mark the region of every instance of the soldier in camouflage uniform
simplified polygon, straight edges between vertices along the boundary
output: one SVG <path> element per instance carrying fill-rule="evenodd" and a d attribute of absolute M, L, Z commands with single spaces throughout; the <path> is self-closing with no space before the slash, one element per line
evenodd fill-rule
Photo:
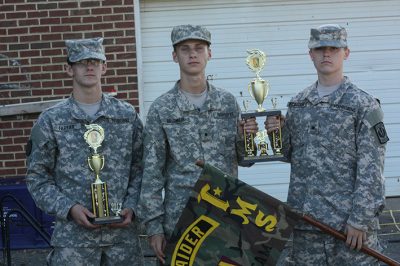
<path fill-rule="evenodd" d="M 206 64 L 211 57 L 210 45 L 211 41 L 211 34 L 205 27 L 189 25 L 181 25 L 173 28 L 171 38 L 174 49 L 172 54 L 174 62 L 178 63 L 180 68 L 180 79 L 171 90 L 164 94 L 154 101 L 149 110 L 146 122 L 144 137 L 144 169 L 140 200 L 141 213 L 147 226 L 147 232 L 150 237 L 150 243 L 160 261 L 164 262 L 165 236 L 170 237 L 190 194 L 191 189 L 201 174 L 201 168 L 195 165 L 196 160 L 202 160 L 221 169 L 236 178 L 239 159 L 244 153 L 243 127 L 249 132 L 255 133 L 259 129 L 254 118 L 239 122 L 240 110 L 234 96 L 230 93 L 214 86 L 206 80 L 205 71 Z M 165 190 L 165 198 L 162 197 L 162 190 Z"/>
<path fill-rule="evenodd" d="M 309 53 L 318 74 L 318 81 L 295 96 L 288 104 L 287 116 L 283 127 L 285 154 L 291 165 L 291 176 L 287 204 L 338 230 L 345 232 L 347 240 L 343 242 L 321 232 L 309 225 L 302 223 L 295 227 L 293 238 L 292 259 L 295 265 L 379 265 L 374 258 L 358 251 L 363 244 L 379 251 L 382 250 L 377 238 L 378 216 L 385 205 L 384 168 L 385 145 L 388 139 L 383 122 L 383 115 L 379 101 L 357 87 L 343 73 L 343 62 L 348 58 L 350 51 L 347 46 L 347 34 L 345 29 L 338 25 L 323 25 L 316 29 L 312 29 L 309 44 Z M 277 118 L 268 118 L 265 124 L 269 133 L 279 126 Z"/>
<path fill-rule="evenodd" d="M 28 160 L 27 185 L 30 192 L 37 205 L 46 212 L 55 215 L 56 221 L 51 243 L 54 248 L 47 258 L 50 265 L 142 265 L 142 256 L 135 217 L 142 174 L 141 160 L 143 151 L 142 133 L 143 129 L 142 123 L 132 105 L 102 93 L 101 84 L 101 77 L 106 71 L 105 56 L 101 37 L 96 39 L 66 40 L 68 54 L 66 70 L 73 81 L 73 91 L 71 97 L 44 111 L 33 127 L 27 150 Z M 100 179 L 108 184 L 108 203 L 122 203 L 121 209 L 122 222 L 106 225 L 93 225 L 89 220 L 94 217 L 91 204 L 91 185 L 95 180 L 95 175 L 89 168 L 88 159 L 94 152 L 85 141 L 84 135 L 87 130 L 86 125 L 96 124 L 104 128 L 104 139 L 97 151 L 104 156 L 104 167 L 100 172 Z"/>

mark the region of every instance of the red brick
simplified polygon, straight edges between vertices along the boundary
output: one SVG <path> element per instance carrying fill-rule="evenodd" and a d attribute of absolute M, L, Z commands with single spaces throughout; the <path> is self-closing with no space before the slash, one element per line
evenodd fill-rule
<path fill-rule="evenodd" d="M 36 57 L 40 56 L 40 50 L 27 50 L 25 51 L 20 51 L 20 56 L 23 57 Z"/>
<path fill-rule="evenodd" d="M 62 65 L 46 65 L 48 66 L 43 66 L 43 71 L 47 71 L 51 72 L 62 71 L 64 70 Z M 66 77 L 67 77 L 66 73 L 65 76 Z"/>
<path fill-rule="evenodd" d="M 23 134 L 23 131 L 19 129 L 10 129 L 8 130 L 3 130 L 3 136 L 6 137 L 10 137 L 10 138 L 18 135 L 19 136 Z"/>
<path fill-rule="evenodd" d="M 95 7 L 100 6 L 100 2 L 98 1 L 83 1 L 85 2 L 81 2 L 81 8 L 90 7 Z"/>
<path fill-rule="evenodd" d="M 67 74 L 64 72 L 58 72 L 56 73 L 51 73 L 51 79 L 60 79 L 69 78 Z"/>
<path fill-rule="evenodd" d="M 102 22 L 102 16 L 93 16 L 91 17 L 83 17 L 82 19 L 82 23 L 98 23 Z"/>
<path fill-rule="evenodd" d="M 113 8 L 113 12 L 112 12 L 113 14 L 124 13 L 132 13 L 134 12 L 133 7 L 125 6 L 127 7 L 117 7 Z"/>
<path fill-rule="evenodd" d="M 23 11 L 32 10 L 36 10 L 36 5 L 34 4 L 27 4 L 23 5 L 16 5 L 15 7 L 17 12 L 18 11 Z"/>
<path fill-rule="evenodd" d="M 28 14 L 28 18 L 40 18 L 47 17 L 49 16 L 49 12 L 47 11 L 36 11 L 38 10 L 31 12 L 26 13 Z"/>
<path fill-rule="evenodd" d="M 104 32 L 104 36 L 107 37 L 119 37 L 124 36 L 124 31 L 120 30 L 116 30 L 114 31 Z"/>
<path fill-rule="evenodd" d="M 32 91 L 32 96 L 48 95 L 51 95 L 52 93 L 52 89 L 35 89 L 33 90 Z"/>
<path fill-rule="evenodd" d="M 74 10 L 70 10 L 70 15 L 73 16 L 85 16 L 90 15 L 90 10 L 88 9 L 72 9 Z"/>
<path fill-rule="evenodd" d="M 4 163 L 6 168 L 7 167 L 23 167 L 25 166 L 25 162 L 21 160 L 17 161 L 18 160 L 14 160 L 12 161 L 5 161 Z"/>
<path fill-rule="evenodd" d="M 124 4 L 122 2 L 122 0 L 103 0 L 102 3 L 103 6 L 116 5 L 120 5 Z"/>
<path fill-rule="evenodd" d="M 15 5 L 2 5 L 4 4 L 0 5 L 0 12 L 4 12 L 15 11 Z"/>
<path fill-rule="evenodd" d="M 17 19 L 25 18 L 27 17 L 27 13 L 25 12 L 12 12 L 10 13 L 6 13 L 6 19 L 12 20 Z"/>
<path fill-rule="evenodd" d="M 34 80 L 47 80 L 51 78 L 51 74 L 50 73 L 42 72 L 43 73 L 33 74 L 31 75 L 31 79 Z"/>
<path fill-rule="evenodd" d="M 62 81 L 44 81 L 43 83 L 42 81 L 42 85 L 44 88 L 48 88 L 61 87 L 62 85 Z"/>
<path fill-rule="evenodd" d="M 46 64 L 50 63 L 50 59 L 48 58 L 31 58 L 31 64 L 35 65 L 38 64 Z"/>
<path fill-rule="evenodd" d="M 62 17 L 61 20 L 61 24 L 72 24 L 81 23 L 82 19 L 81 21 L 81 17 Z"/>
<path fill-rule="evenodd" d="M 28 141 L 29 137 L 28 136 L 25 136 L 21 137 L 17 137 L 13 138 L 14 144 L 26 144 Z"/>
<path fill-rule="evenodd" d="M 16 35 L 27 34 L 28 32 L 28 28 L 8 28 L 7 31 L 7 35 Z"/>
<path fill-rule="evenodd" d="M 79 39 L 83 38 L 83 34 L 81 33 L 73 32 L 75 33 L 65 33 L 63 34 L 63 38 L 62 38 L 63 40 L 74 39 Z M 55 46 L 55 43 L 53 43 L 53 48 L 57 47 L 61 47 L 65 48 L 65 42 L 60 42 L 59 45 Z"/>
<path fill-rule="evenodd" d="M 10 129 L 12 125 L 11 122 L 1 122 L 0 120 L 0 129 Z M 0 141 L 2 140 L 0 137 Z"/>
<path fill-rule="evenodd" d="M 84 34 L 84 38 L 90 38 L 103 37 L 103 32 L 85 32 Z"/>
<path fill-rule="evenodd" d="M 49 17 L 68 17 L 69 15 L 69 14 L 68 10 L 52 10 L 50 11 L 49 12 Z"/>
<path fill-rule="evenodd" d="M 20 81 L 24 81 L 27 80 L 27 76 L 25 75 L 10 75 L 9 78 L 10 82 Z"/>
<path fill-rule="evenodd" d="M 58 3 L 58 7 L 61 9 L 74 9 L 78 8 L 78 2 L 76 1 L 71 1 L 69 2 L 60 2 Z"/>
<path fill-rule="evenodd" d="M 123 21 L 124 19 L 124 18 L 122 14 L 118 15 L 112 15 L 106 16 L 108 15 L 103 16 L 103 21 L 112 21 L 110 22 Z"/>
<path fill-rule="evenodd" d="M 14 158 L 14 154 L 10 153 L 5 153 L 7 154 L 1 153 L 0 154 L 0 161 L 11 160 L 15 159 Z"/>
<path fill-rule="evenodd" d="M 25 160 L 26 158 L 26 154 L 25 152 L 21 152 L 19 153 L 15 153 L 15 159 L 20 160 Z"/>
<path fill-rule="evenodd" d="M 63 89 L 54 89 L 54 95 L 66 95 L 70 94 L 71 90 L 72 89 L 65 88 L 61 88 Z"/>
<path fill-rule="evenodd" d="M 30 42 L 39 41 L 40 39 L 40 35 L 22 35 L 24 36 L 20 36 L 19 38 L 21 42 Z"/>
<path fill-rule="evenodd" d="M 49 27 L 47 26 L 37 26 L 33 27 L 30 27 L 29 30 L 30 33 L 45 33 L 49 32 Z"/>
<path fill-rule="evenodd" d="M 15 169 L 4 169 L 0 168 L 0 176 L 12 176 L 16 175 L 16 173 Z"/>
<path fill-rule="evenodd" d="M 93 15 L 106 14 L 112 14 L 114 13 L 112 9 L 110 8 L 94 8 L 91 10 L 91 14 Z"/>
<path fill-rule="evenodd" d="M 3 146 L 3 151 L 6 152 L 14 152 L 23 151 L 22 146 L 20 145 L 8 145 L 10 146 L 6 145 L 8 146 Z"/>
<path fill-rule="evenodd" d="M 17 43 L 18 41 L 18 36 L 0 36 L 0 42 L 3 43 Z"/>
<path fill-rule="evenodd" d="M 37 9 L 42 10 L 44 10 L 57 9 L 58 5 L 57 7 L 57 3 L 48 3 L 46 4 L 37 4 Z"/>
<path fill-rule="evenodd" d="M 110 77 L 106 79 L 107 83 L 106 81 L 107 84 L 118 83 L 126 83 L 126 77 Z"/>
<path fill-rule="evenodd" d="M 71 26 L 69 25 L 64 25 L 60 26 L 50 26 L 50 31 L 53 32 L 57 33 L 66 32 L 70 32 L 71 30 Z"/>
<path fill-rule="evenodd" d="M 79 25 L 74 25 L 72 26 L 72 30 L 73 32 L 78 31 L 88 31 L 93 30 L 93 25 L 91 24 L 83 24 Z"/>
<path fill-rule="evenodd" d="M 31 128 L 33 125 L 32 121 L 14 121 L 13 123 L 13 127 L 16 128 Z M 22 135 L 23 134 L 22 130 L 21 133 L 18 135 Z"/>
<path fill-rule="evenodd" d="M 15 90 L 17 91 L 12 91 L 11 94 L 12 97 L 18 97 L 31 96 L 31 90 Z"/>
<path fill-rule="evenodd" d="M 133 22 L 129 22 L 130 21 L 126 22 L 116 22 L 115 25 L 116 28 L 133 28 L 134 26 Z"/>
<path fill-rule="evenodd" d="M 40 21 L 40 25 L 45 25 L 60 24 L 61 22 L 61 18 L 57 17 L 58 18 L 54 17 L 51 17 L 53 18 L 41 18 Z"/>

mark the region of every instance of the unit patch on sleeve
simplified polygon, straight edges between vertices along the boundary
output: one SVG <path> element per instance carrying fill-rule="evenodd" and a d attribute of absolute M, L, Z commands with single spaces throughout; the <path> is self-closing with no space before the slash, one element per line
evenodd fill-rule
<path fill-rule="evenodd" d="M 389 140 L 387 133 L 384 126 L 383 122 L 380 122 L 375 125 L 374 126 L 375 131 L 377 135 L 378 139 L 381 144 L 384 144 L 388 142 Z"/>

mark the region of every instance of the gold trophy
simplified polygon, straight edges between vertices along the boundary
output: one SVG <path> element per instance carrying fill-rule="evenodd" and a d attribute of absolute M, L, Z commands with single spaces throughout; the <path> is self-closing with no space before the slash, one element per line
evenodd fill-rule
<path fill-rule="evenodd" d="M 85 125 L 88 130 L 84 133 L 84 139 L 93 150 L 94 152 L 87 160 L 90 170 L 95 173 L 95 182 L 91 184 L 92 207 L 95 218 L 91 219 L 92 224 L 105 224 L 122 222 L 123 218 L 119 215 L 119 211 L 114 208 L 112 210 L 114 215 L 110 215 L 110 212 L 108 198 L 107 184 L 100 179 L 100 172 L 104 166 L 105 160 L 104 156 L 97 153 L 97 150 L 101 145 L 104 139 L 104 131 L 102 127 L 96 124 Z M 116 206 L 121 207 L 121 205 L 113 203 L 112 206 Z"/>
<path fill-rule="evenodd" d="M 276 103 L 277 105 L 276 97 L 273 103 L 273 110 L 267 110 L 262 106 L 265 99 L 267 98 L 270 87 L 268 82 L 260 77 L 260 71 L 264 68 L 267 58 L 265 53 L 258 49 L 247 50 L 248 55 L 246 59 L 246 63 L 250 70 L 256 73 L 256 78 L 252 80 L 248 86 L 249 95 L 257 102 L 257 108 L 254 112 L 248 111 L 249 103 L 243 100 L 244 110 L 242 114 L 242 119 L 245 119 L 253 117 L 281 116 L 281 111 L 276 109 Z M 281 128 L 272 134 L 271 146 L 272 152 L 271 156 L 267 153 L 268 145 L 267 141 L 268 137 L 265 131 L 258 131 L 255 138 L 253 133 L 244 132 L 245 148 L 245 154 L 243 158 L 244 161 L 255 162 L 281 160 L 283 159 L 283 155 L 281 153 L 282 145 Z M 259 143 L 256 145 L 254 144 L 255 140 Z M 258 146 L 258 151 L 254 149 Z"/>

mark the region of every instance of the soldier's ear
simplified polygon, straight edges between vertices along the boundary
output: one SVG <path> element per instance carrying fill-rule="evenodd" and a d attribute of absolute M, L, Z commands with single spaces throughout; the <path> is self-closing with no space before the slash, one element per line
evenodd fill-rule
<path fill-rule="evenodd" d="M 64 64 L 64 69 L 68 75 L 68 76 L 73 77 L 73 71 L 72 66 L 68 64 Z"/>

